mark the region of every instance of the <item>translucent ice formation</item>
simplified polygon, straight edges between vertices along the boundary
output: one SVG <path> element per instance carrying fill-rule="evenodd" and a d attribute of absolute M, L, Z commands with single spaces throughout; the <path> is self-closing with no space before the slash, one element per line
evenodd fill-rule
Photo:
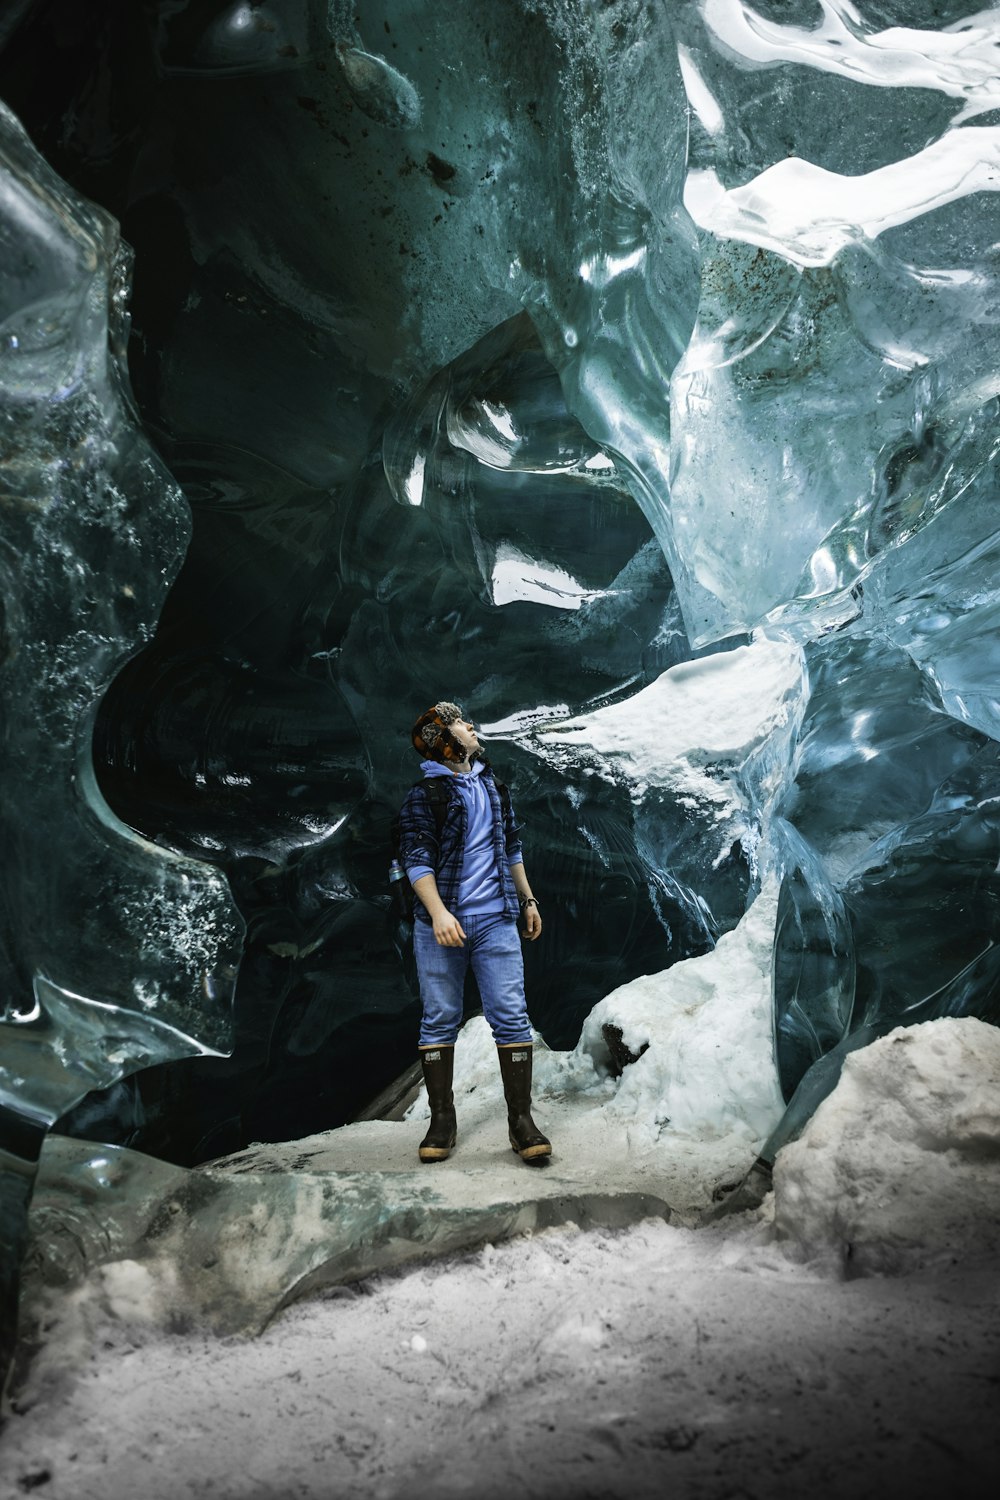
<path fill-rule="evenodd" d="M 69 310 L 39 385 L 35 345 L 15 326 L 18 379 L 34 393 L 54 538 L 45 579 L 33 573 L 29 506 L 5 583 L 6 633 L 20 650 L 10 744 L 36 778 L 11 779 L 20 890 L 12 899 L 12 1003 L 22 1007 L 18 1046 L 36 1044 L 46 1065 L 11 1052 L 11 1078 L 46 1096 L 37 1120 L 195 1160 L 262 1135 L 297 1134 L 348 1117 L 411 1053 L 414 1009 L 383 904 L 388 817 L 416 772 L 405 737 L 415 711 L 447 692 L 494 721 L 559 702 L 572 712 L 645 683 L 689 653 L 663 557 L 604 444 L 642 406 L 665 431 L 667 374 L 693 318 L 695 240 L 680 201 L 686 121 L 673 37 L 645 12 L 516 5 L 501 15 L 438 3 L 376 7 L 287 0 L 228 6 L 194 0 L 102 14 L 57 1 L 18 9 L 1 27 L 0 88 L 73 188 L 104 205 L 93 212 L 37 162 L 24 169 L 35 218 L 10 225 L 14 257 L 52 240 Z M 532 979 L 537 1014 L 556 1040 L 573 1040 L 588 1006 L 618 980 L 686 953 L 687 933 L 665 927 L 615 794 L 578 816 L 583 797 L 513 751 L 506 764 L 549 896 L 553 962 Z M 179 495 L 132 428 L 106 349 L 104 312 L 116 234 L 113 213 L 138 255 L 130 370 L 144 418 L 196 512 L 189 550 L 166 604 L 188 537 Z M 232 1062 L 148 1067 L 135 1087 L 120 1080 L 130 1067 L 229 1044 L 223 1023 L 236 938 L 223 872 L 247 917 Z M 55 1028 L 103 1003 L 108 1029 L 78 1025 L 74 1047 L 49 1052 Z M 17 429 L 11 473 L 39 462 L 31 423 Z M 59 715 L 59 763 L 40 761 L 35 746 Z M 644 126 L 653 93 L 668 101 L 656 138 Z M 601 419 L 590 389 L 604 391 L 618 415 Z M 609 926 L 592 918 L 612 905 L 628 919 Z M 453 386 L 438 407 L 442 370 Z"/>
<path fill-rule="evenodd" d="M 907 1020 L 966 1013 L 997 1021 L 995 954 L 1000 933 L 995 822 L 997 713 L 991 666 L 995 652 L 996 320 L 997 127 L 981 117 L 996 106 L 997 15 L 948 6 L 930 23 L 911 6 L 879 7 L 878 18 L 839 0 L 777 9 L 703 0 L 682 22 L 685 79 L 696 120 L 685 202 L 706 236 L 698 323 L 672 381 L 672 519 L 689 571 L 674 570 L 687 623 L 703 639 L 763 622 L 814 637 L 805 652 L 809 697 L 786 791 L 768 833 L 785 877 L 779 907 L 774 970 L 777 1059 L 787 1097 L 814 1063 Z M 797 1126 L 818 1097 L 815 1082 L 805 1082 Z"/>
<path fill-rule="evenodd" d="M 417 770 L 406 732 L 417 711 L 446 693 L 492 723 L 560 704 L 569 714 L 628 694 L 689 654 L 667 564 L 607 442 L 666 472 L 669 369 L 689 335 L 697 290 L 695 234 L 681 202 L 687 117 L 672 29 L 645 7 L 516 4 L 495 14 L 475 6 L 269 1 L 268 5 L 157 4 L 103 30 L 60 2 L 12 34 L 0 85 L 64 173 L 115 213 L 137 254 L 131 370 L 143 416 L 195 511 L 191 545 L 154 637 L 113 683 L 96 722 L 96 774 L 114 811 L 152 841 L 213 862 L 228 875 L 248 923 L 233 1062 L 159 1071 L 88 1101 L 69 1126 L 198 1160 L 259 1136 L 306 1132 L 347 1118 L 403 1066 L 412 1048 L 414 1007 L 384 908 L 387 824 Z M 554 1044 L 573 1044 L 589 1006 L 621 981 L 705 944 L 703 928 L 663 909 L 615 788 L 567 786 L 515 742 L 496 749 L 527 831 L 533 878 L 546 890 L 550 959 L 531 974 L 534 1015 Z M 30 87 L 55 51 L 68 66 L 55 90 Z M 735 870 L 727 921 L 742 913 L 746 868 Z"/>
<path fill-rule="evenodd" d="M 688 623 L 705 640 L 770 619 L 793 621 L 843 606 L 846 596 L 882 556 L 899 548 L 989 471 L 995 456 L 989 405 L 996 393 L 997 334 L 990 289 L 1000 209 L 996 126 L 967 123 L 996 106 L 996 17 L 962 17 L 944 31 L 911 25 L 880 30 L 849 3 L 782 7 L 781 23 L 735 0 L 704 0 L 684 13 L 685 75 L 697 120 L 684 202 L 706 235 L 697 326 L 673 379 L 671 519 L 687 569 L 675 573 Z M 889 7 L 912 24 L 913 7 Z M 777 107 L 763 105 L 770 89 Z"/>
<path fill-rule="evenodd" d="M 144 842 L 112 815 L 96 785 L 90 754 L 91 729 L 100 698 L 123 659 L 146 640 L 187 537 L 183 499 L 138 429 L 123 372 L 129 261 L 110 217 L 71 192 L 42 161 L 9 111 L 0 106 L 0 521 L 0 604 L 2 608 L 0 679 L 4 710 L 0 967 L 0 1240 L 3 1247 L 0 1343 L 9 1343 L 23 1215 L 42 1137 L 52 1122 L 86 1094 L 154 1062 L 225 1049 L 240 927 L 224 883 L 212 870 Z"/>

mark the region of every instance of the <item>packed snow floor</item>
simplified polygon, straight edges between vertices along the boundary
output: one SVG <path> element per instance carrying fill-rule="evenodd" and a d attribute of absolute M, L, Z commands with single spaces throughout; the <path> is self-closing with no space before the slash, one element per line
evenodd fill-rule
<path fill-rule="evenodd" d="M 461 1144 L 449 1162 L 412 1170 L 422 1120 L 375 1121 L 283 1146 L 261 1146 L 210 1169 L 211 1181 L 174 1205 L 199 1234 L 116 1239 L 107 1188 L 92 1195 L 103 1219 L 96 1237 L 81 1196 L 50 1199 L 59 1235 L 117 1247 L 75 1286 L 49 1280 L 39 1350 L 0 1433 L 0 1495 L 38 1494 L 46 1500 L 449 1500 L 564 1500 L 665 1496 L 709 1500 L 994 1496 L 1000 1449 L 1000 1029 L 967 1017 L 898 1030 L 847 1057 L 839 1085 L 775 1163 L 774 1192 L 757 1211 L 705 1225 L 713 1189 L 737 1166 L 744 1171 L 781 1110 L 771 1054 L 767 976 L 774 899 L 766 892 L 712 953 L 624 987 L 597 1006 L 575 1053 L 538 1056 L 538 1119 L 554 1138 L 553 1166 L 532 1170 L 506 1149 L 495 1055 L 483 1022 L 465 1028 L 455 1066 Z M 287 1239 L 323 1241 L 339 1227 L 284 1190 L 299 1172 L 333 1180 L 350 1170 L 362 1199 L 418 1178 L 411 1221 L 463 1204 L 474 1215 L 490 1193 L 605 1193 L 638 1188 L 670 1203 L 672 1222 L 649 1218 L 624 1229 L 556 1228 L 331 1287 L 280 1311 L 256 1339 L 211 1332 L 211 1297 L 191 1312 L 243 1231 L 247 1281 L 229 1280 L 229 1294 L 272 1311 L 281 1303 L 281 1240 L 253 1239 L 252 1218 L 264 1205 L 292 1204 Z M 603 1022 L 614 1023 L 638 1059 L 615 1081 L 600 1067 Z M 236 1205 L 217 1224 L 199 1203 Z"/>
<path fill-rule="evenodd" d="M 0 1440 L 0 1464 L 13 1493 L 39 1493 L 51 1500 L 210 1500 L 450 1497 L 727 1497 L 994 1496 L 1000 1448 L 1000 1029 L 963 1019 L 898 1031 L 847 1058 L 841 1083 L 775 1165 L 774 1192 L 756 1212 L 697 1228 L 648 1219 L 626 1230 L 553 1230 L 329 1290 L 284 1311 L 257 1340 L 165 1331 L 138 1301 L 78 1292 L 75 1317 L 54 1318 L 38 1363 L 40 1379 L 23 1387 Z M 595 1186 L 614 1180 L 615 1161 L 594 1159 Z M 462 1172 L 459 1155 L 429 1172 Z M 689 1137 L 682 1155 L 690 1168 L 698 1147 Z"/>
<path fill-rule="evenodd" d="M 792 1261 L 771 1241 L 765 1213 L 698 1231 L 647 1221 L 627 1231 L 555 1231 L 349 1287 L 292 1307 L 257 1340 L 156 1336 L 108 1325 L 58 1397 L 10 1416 L 0 1445 L 0 1464 L 13 1494 L 31 1492 L 53 1500 L 229 1500 L 352 1497 L 560 1497 L 651 1496 L 734 1497 L 993 1496 L 1000 1449 L 1000 1337 L 997 1262 L 846 1282 Z"/>

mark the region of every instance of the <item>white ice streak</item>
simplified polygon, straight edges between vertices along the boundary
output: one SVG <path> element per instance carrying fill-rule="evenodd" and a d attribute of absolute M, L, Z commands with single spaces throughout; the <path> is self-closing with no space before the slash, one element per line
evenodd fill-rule
<path fill-rule="evenodd" d="M 828 266 L 845 247 L 876 239 L 880 234 L 968 195 L 1000 190 L 1000 126 L 981 126 L 951 132 L 913 156 L 858 176 L 843 176 L 796 157 L 781 160 L 743 186 L 726 191 L 714 170 L 691 171 L 685 187 L 684 204 L 697 225 L 721 238 L 734 239 L 771 250 L 800 266 Z"/>
<path fill-rule="evenodd" d="M 1000 70 L 997 65 L 997 49 L 1000 45 L 1000 10 L 983 10 L 940 30 L 897 27 L 867 33 L 863 16 L 846 0 L 819 0 L 824 19 L 813 30 L 769 21 L 739 0 L 700 0 L 704 22 L 722 48 L 742 60 L 760 65 L 795 63 L 876 87 L 931 89 L 963 101 L 965 107 L 956 119 L 963 120 L 1000 106 Z"/>
<path fill-rule="evenodd" d="M 426 464 L 426 456 L 418 452 L 414 457 L 412 466 L 403 483 L 404 492 L 409 503 L 413 506 L 419 506 L 423 503 L 424 493 L 424 476 Z"/>
<path fill-rule="evenodd" d="M 540 704 L 518 712 L 499 720 L 480 723 L 479 728 L 480 738 L 519 738 L 539 724 L 568 716 L 569 708 L 567 704 L 551 705 Z"/>
<path fill-rule="evenodd" d="M 471 412 L 455 413 L 448 407 L 446 421 L 447 435 L 453 446 L 465 450 L 487 467 L 499 470 L 518 468 L 514 461 L 515 454 L 523 439 L 516 427 L 512 414 L 502 405 L 483 399 L 470 404 Z M 474 412 L 476 420 L 469 420 Z"/>
<path fill-rule="evenodd" d="M 688 48 L 678 43 L 678 61 L 689 104 L 705 131 L 712 136 L 722 135 L 725 128 L 725 119 L 719 104 L 701 75 Z"/>
<path fill-rule="evenodd" d="M 588 590 L 566 571 L 553 565 L 534 560 L 509 543 L 502 543 L 497 550 L 491 580 L 493 605 L 500 606 L 515 602 L 530 602 L 568 610 L 578 610 L 585 602 L 608 595 L 614 591 Z"/>

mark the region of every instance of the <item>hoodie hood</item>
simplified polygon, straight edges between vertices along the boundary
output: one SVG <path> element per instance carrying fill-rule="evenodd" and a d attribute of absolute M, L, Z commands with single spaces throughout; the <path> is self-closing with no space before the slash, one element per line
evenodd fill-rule
<path fill-rule="evenodd" d="M 470 780 L 482 774 L 485 768 L 484 764 L 478 760 L 474 762 L 469 773 L 454 772 L 446 765 L 440 762 L 432 760 L 426 760 L 420 763 L 425 779 L 436 777 L 446 777 L 459 783 Z"/>

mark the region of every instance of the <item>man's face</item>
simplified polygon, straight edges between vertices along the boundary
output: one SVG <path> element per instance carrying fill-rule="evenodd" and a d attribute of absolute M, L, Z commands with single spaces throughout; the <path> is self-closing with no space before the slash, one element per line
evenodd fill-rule
<path fill-rule="evenodd" d="M 457 744 L 461 746 L 465 753 L 465 759 L 469 758 L 473 752 L 480 748 L 478 737 L 471 721 L 458 720 L 449 726 L 452 735 Z"/>

